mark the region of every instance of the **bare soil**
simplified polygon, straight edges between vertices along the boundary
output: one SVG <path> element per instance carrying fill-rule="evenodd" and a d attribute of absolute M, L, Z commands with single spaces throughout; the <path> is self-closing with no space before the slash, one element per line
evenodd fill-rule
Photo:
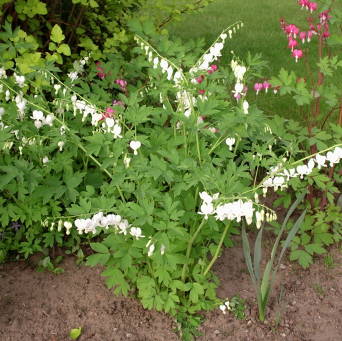
<path fill-rule="evenodd" d="M 0 341 L 7 341 L 46 341 L 56 341 L 69 340 L 68 334 L 72 328 L 83 327 L 82 336 L 77 340 L 106 341 L 132 340 L 137 341 L 164 341 L 181 340 L 177 334 L 175 322 L 165 314 L 145 310 L 136 299 L 116 297 L 106 287 L 100 275 L 101 269 L 76 265 L 72 257 L 67 257 L 63 263 L 64 273 L 57 275 L 47 272 L 38 272 L 27 263 L 21 262 L 0 265 Z M 205 320 L 200 329 L 202 335 L 196 340 L 273 341 L 283 340 L 290 341 L 342 341 L 342 248 L 335 246 L 330 252 L 335 262 L 331 267 L 324 264 L 323 257 L 307 270 L 303 270 L 298 265 L 286 262 L 282 265 L 271 301 L 267 320 L 264 324 L 257 321 L 257 309 L 252 286 L 244 262 L 240 245 L 225 250 L 215 266 L 215 271 L 222 281 L 217 294 L 223 299 L 238 295 L 246 300 L 247 308 L 245 320 L 236 320 L 232 314 L 223 315 L 219 309 L 204 313 Z"/>

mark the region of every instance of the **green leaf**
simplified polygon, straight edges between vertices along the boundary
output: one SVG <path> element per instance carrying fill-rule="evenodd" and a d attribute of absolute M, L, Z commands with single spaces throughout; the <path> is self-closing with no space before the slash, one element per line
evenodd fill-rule
<path fill-rule="evenodd" d="M 298 260 L 299 264 L 304 268 L 306 268 L 311 264 L 313 263 L 312 258 L 312 256 L 307 252 L 303 250 L 296 250 L 292 252 L 291 251 L 290 258 L 291 261 Z"/>
<path fill-rule="evenodd" d="M 204 291 L 203 286 L 198 283 L 193 283 L 193 286 L 190 292 L 189 299 L 190 297 L 191 302 L 196 303 L 199 301 L 199 296 L 203 295 L 204 293 Z"/>
<path fill-rule="evenodd" d="M 314 236 L 314 243 L 316 244 L 320 244 L 329 245 L 333 243 L 334 242 L 332 234 L 328 232 L 324 232 L 322 233 L 315 233 Z"/>
<path fill-rule="evenodd" d="M 73 340 L 74 340 L 78 339 L 81 334 L 82 330 L 82 328 L 80 327 L 78 328 L 72 329 L 69 334 L 69 337 Z"/>
<path fill-rule="evenodd" d="M 54 42 L 50 42 L 49 45 L 49 50 L 51 51 L 55 51 L 56 49 L 57 48 L 55 43 Z"/>
<path fill-rule="evenodd" d="M 314 244 L 309 244 L 304 246 L 305 250 L 311 255 L 318 254 L 322 254 L 326 253 L 326 251 L 321 245 L 312 243 Z"/>
<path fill-rule="evenodd" d="M 270 281 L 271 274 L 272 268 L 272 263 L 270 260 L 267 264 L 265 269 L 264 272 L 260 289 L 261 298 L 263 303 L 263 306 L 266 307 L 271 284 Z"/>
<path fill-rule="evenodd" d="M 100 264 L 101 265 L 105 265 L 109 259 L 110 258 L 110 254 L 106 254 L 96 253 L 98 254 L 94 254 L 87 257 L 87 260 L 86 265 L 91 266 L 95 266 Z"/>
<path fill-rule="evenodd" d="M 261 228 L 258 234 L 255 242 L 254 251 L 254 270 L 257 283 L 260 279 L 260 264 L 262 256 L 262 236 L 263 228 Z"/>
<path fill-rule="evenodd" d="M 60 53 L 65 54 L 63 55 L 69 56 L 71 55 L 71 51 L 69 45 L 65 44 L 62 44 L 57 48 L 57 52 Z"/>
<path fill-rule="evenodd" d="M 90 243 L 91 248 L 95 251 L 100 253 L 105 254 L 109 253 L 109 251 L 106 245 L 99 243 Z"/>
<path fill-rule="evenodd" d="M 51 32 L 51 37 L 50 35 L 51 40 L 59 44 L 60 43 L 65 39 L 65 37 L 62 31 L 62 30 L 58 24 L 55 24 L 52 29 Z"/>
<path fill-rule="evenodd" d="M 242 232 L 242 240 L 244 257 L 246 262 L 247 266 L 249 272 L 253 283 L 254 283 L 255 286 L 257 282 L 254 272 L 251 258 L 250 247 L 248 239 L 246 232 L 245 226 L 243 223 Z"/>

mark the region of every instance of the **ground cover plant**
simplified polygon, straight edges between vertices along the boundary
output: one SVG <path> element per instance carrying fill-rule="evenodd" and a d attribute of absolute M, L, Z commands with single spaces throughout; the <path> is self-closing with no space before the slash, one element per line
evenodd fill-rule
<path fill-rule="evenodd" d="M 8 255 L 21 254 L 26 258 L 37 251 L 45 252 L 45 260 L 41 265 L 56 272 L 48 250 L 58 245 L 84 258 L 81 246 L 89 245 L 92 250 L 86 261 L 89 266 L 103 265 L 107 285 L 115 294 L 134 295 L 140 299 L 144 308 L 164 311 L 177 318 L 183 339 L 190 339 L 201 320 L 197 312 L 219 307 L 236 308 L 237 314 L 242 317 L 238 300 L 222 305 L 216 294 L 218 280 L 211 269 L 225 246 L 233 246 L 232 235 L 240 233 L 242 222 L 260 229 L 263 223 L 273 223 L 278 238 L 263 280 L 260 276 L 261 232 L 257 238 L 253 268 L 248 251 L 246 231 L 243 232 L 248 269 L 257 284 L 260 319 L 264 320 L 272 280 L 271 271 L 281 232 L 291 228 L 279 258 L 292 240 L 292 258 L 302 260 L 322 251 L 319 241 L 340 239 L 340 225 L 330 231 L 329 218 L 321 215 L 313 237 L 309 234 L 310 222 L 302 223 L 304 212 L 295 224 L 287 218 L 280 229 L 275 222 L 278 218 L 272 205 L 267 204 L 268 197 L 280 192 L 278 202 L 288 208 L 293 201 L 301 214 L 308 207 L 313 209 L 329 207 L 339 220 L 341 215 L 337 201 L 342 151 L 340 122 L 329 124 L 334 134 L 325 132 L 317 122 L 316 109 L 308 129 L 291 120 L 278 116 L 270 117 L 258 108 L 246 86 L 262 74 L 265 64 L 260 56 L 249 54 L 245 59 L 234 53 L 220 61 L 225 44 L 233 44 L 245 24 L 239 20 L 222 31 L 206 50 L 202 41 L 171 41 L 149 22 L 133 19 L 127 24 L 134 39 L 128 61 L 126 55 L 102 52 L 101 57 L 91 54 L 75 61 L 67 74 L 51 62 L 39 64 L 25 74 L 6 61 L 0 69 L 1 127 L 0 133 L 1 165 L 1 256 L 3 261 Z M 262 88 L 255 87 L 256 92 L 273 87 L 282 94 L 294 93 L 297 105 L 317 100 L 300 80 L 296 84 L 290 73 L 261 83 Z M 325 72 L 326 76 L 342 67 L 340 59 L 329 55 L 326 59 L 320 56 L 319 74 Z M 63 44 L 63 32 L 54 27 L 49 34 L 52 43 Z M 333 99 L 327 95 L 331 107 L 339 106 L 337 88 Z M 293 50 L 293 60 L 301 58 L 298 48 Z M 9 36 L 14 34 L 8 22 L 5 27 Z M 323 207 L 318 201 L 321 192 L 325 201 Z M 294 233 L 305 225 L 297 238 Z"/>

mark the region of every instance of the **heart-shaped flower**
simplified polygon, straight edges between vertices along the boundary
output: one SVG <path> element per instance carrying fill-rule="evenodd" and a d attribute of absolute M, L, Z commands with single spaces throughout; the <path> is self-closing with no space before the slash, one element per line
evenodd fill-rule
<path fill-rule="evenodd" d="M 134 151 L 134 155 L 137 155 L 138 154 L 137 151 L 141 146 L 141 142 L 139 141 L 134 141 L 134 140 L 130 142 L 130 148 Z"/>

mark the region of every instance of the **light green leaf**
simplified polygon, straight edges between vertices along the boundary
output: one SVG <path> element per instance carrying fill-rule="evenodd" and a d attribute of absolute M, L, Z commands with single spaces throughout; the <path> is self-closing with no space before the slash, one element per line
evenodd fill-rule
<path fill-rule="evenodd" d="M 65 39 L 65 37 L 62 31 L 62 30 L 58 24 L 55 24 L 52 29 L 51 32 L 51 37 L 50 35 L 51 40 L 59 44 L 60 43 Z"/>
<path fill-rule="evenodd" d="M 74 340 L 78 339 L 81 334 L 82 330 L 82 328 L 80 327 L 78 328 L 72 329 L 69 334 L 69 337 L 73 340 Z"/>
<path fill-rule="evenodd" d="M 57 48 L 57 52 L 60 53 L 65 54 L 63 55 L 69 56 L 71 55 L 71 51 L 69 45 L 65 44 L 62 44 Z"/>
<path fill-rule="evenodd" d="M 95 8 L 99 7 L 98 3 L 94 0 L 90 0 L 89 3 L 89 4 L 91 8 Z"/>

